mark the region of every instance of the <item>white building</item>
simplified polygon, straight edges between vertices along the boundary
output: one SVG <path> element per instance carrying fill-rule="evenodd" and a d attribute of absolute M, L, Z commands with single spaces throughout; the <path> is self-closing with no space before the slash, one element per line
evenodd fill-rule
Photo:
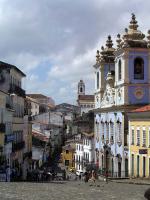
<path fill-rule="evenodd" d="M 39 102 L 37 100 L 32 98 L 28 96 L 26 96 L 26 100 L 27 100 L 29 104 L 30 102 L 31 112 L 31 116 L 38 115 L 39 113 Z"/>
<path fill-rule="evenodd" d="M 93 133 L 91 134 L 87 134 L 83 133 L 85 134 L 78 134 L 75 138 L 76 149 L 75 152 L 75 167 L 77 175 L 84 172 L 92 167 L 93 167 L 94 161 L 94 137 Z"/>

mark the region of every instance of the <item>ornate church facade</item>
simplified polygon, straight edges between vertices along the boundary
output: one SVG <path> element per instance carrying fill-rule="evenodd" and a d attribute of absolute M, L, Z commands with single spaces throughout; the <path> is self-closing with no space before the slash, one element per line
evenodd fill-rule
<path fill-rule="evenodd" d="M 128 146 L 129 142 L 128 131 L 128 112 L 141 106 L 150 103 L 150 31 L 148 31 L 147 39 L 145 39 L 145 35 L 138 29 L 138 24 L 133 13 L 128 29 L 125 29 L 125 33 L 121 36 L 117 34 L 117 47 L 113 49 L 113 43 L 110 35 L 108 37 L 105 47 L 101 46 L 101 51 L 97 50 L 96 63 L 94 66 L 95 74 L 95 159 L 96 163 L 103 173 L 109 173 L 109 176 L 124 177 L 129 175 L 128 166 Z"/>

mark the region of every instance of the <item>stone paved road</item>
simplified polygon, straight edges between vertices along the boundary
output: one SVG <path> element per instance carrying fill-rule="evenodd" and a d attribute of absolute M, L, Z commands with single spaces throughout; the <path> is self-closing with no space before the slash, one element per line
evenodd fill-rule
<path fill-rule="evenodd" d="M 127 184 L 114 183 L 110 182 L 107 184 L 103 182 L 99 183 L 96 183 L 96 185 L 90 184 L 91 183 L 86 184 L 82 182 L 73 182 L 69 181 L 71 182 L 59 183 L 0 183 L 0 200 L 107 200 L 111 199 L 116 200 L 144 200 L 143 194 L 144 192 L 148 187 L 148 186 L 135 185 Z"/>

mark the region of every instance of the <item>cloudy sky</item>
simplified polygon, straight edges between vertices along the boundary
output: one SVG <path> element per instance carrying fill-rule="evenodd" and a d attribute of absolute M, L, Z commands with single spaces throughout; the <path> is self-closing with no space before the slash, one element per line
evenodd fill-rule
<path fill-rule="evenodd" d="M 80 79 L 84 80 L 86 84 L 86 93 L 93 93 L 94 85 L 94 70 L 92 66 L 95 62 L 95 51 L 100 48 L 105 41 L 108 34 L 111 34 L 115 41 L 117 33 L 123 33 L 124 28 L 128 26 L 131 16 L 131 12 L 135 13 L 141 29 L 145 34 L 150 27 L 150 0 L 112 0 L 114 1 L 108 0 L 0 0 L 0 60 L 16 65 L 27 74 L 24 86 L 28 93 L 41 93 L 53 97 L 56 103 L 67 102 L 72 103 L 76 103 L 77 84 Z"/>

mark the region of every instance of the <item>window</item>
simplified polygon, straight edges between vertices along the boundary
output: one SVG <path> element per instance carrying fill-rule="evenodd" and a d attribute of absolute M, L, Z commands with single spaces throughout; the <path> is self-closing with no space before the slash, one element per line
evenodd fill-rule
<path fill-rule="evenodd" d="M 140 165 L 139 159 L 139 155 L 137 155 L 137 177 L 139 177 L 139 163 Z"/>
<path fill-rule="evenodd" d="M 121 68 L 121 60 L 119 60 L 118 65 L 118 80 L 121 80 L 122 77 L 121 76 L 122 71 Z"/>
<path fill-rule="evenodd" d="M 104 139 L 104 124 L 105 123 L 101 122 L 101 135 L 103 141 Z"/>
<path fill-rule="evenodd" d="M 132 153 L 132 170 L 131 171 L 133 177 L 134 175 L 134 155 Z"/>
<path fill-rule="evenodd" d="M 83 91 L 82 87 L 80 87 L 80 91 L 82 94 Z"/>
<path fill-rule="evenodd" d="M 146 146 L 146 130 L 143 130 L 143 146 Z"/>
<path fill-rule="evenodd" d="M 116 123 L 119 125 L 117 125 L 118 129 L 118 142 L 121 142 L 121 136 L 122 132 L 121 134 L 122 125 L 121 122 Z"/>
<path fill-rule="evenodd" d="M 139 147 L 140 143 L 140 130 L 137 130 L 137 144 Z"/>
<path fill-rule="evenodd" d="M 114 123 L 111 122 L 110 125 L 110 137 L 111 141 L 113 141 L 114 131 Z"/>
<path fill-rule="evenodd" d="M 66 154 L 69 154 L 69 150 L 66 150 Z"/>
<path fill-rule="evenodd" d="M 134 145 L 134 129 L 132 129 L 131 133 L 132 141 L 131 139 L 132 143 L 130 144 Z"/>
<path fill-rule="evenodd" d="M 136 58 L 134 61 L 134 79 L 141 80 L 145 79 L 144 78 L 144 62 L 142 58 Z"/>
<path fill-rule="evenodd" d="M 69 160 L 65 160 L 65 166 L 69 166 Z"/>
<path fill-rule="evenodd" d="M 97 89 L 99 89 L 99 72 L 97 72 Z"/>

